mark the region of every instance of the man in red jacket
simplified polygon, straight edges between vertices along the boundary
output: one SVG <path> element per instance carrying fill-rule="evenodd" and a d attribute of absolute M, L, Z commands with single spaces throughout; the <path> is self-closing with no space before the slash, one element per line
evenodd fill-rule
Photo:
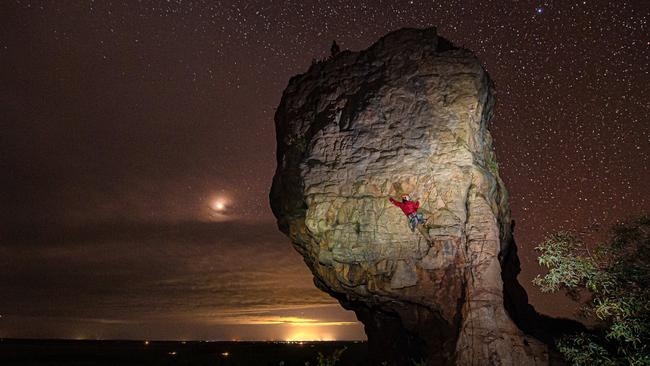
<path fill-rule="evenodd" d="M 412 232 L 414 232 L 417 226 L 419 232 L 424 236 L 427 241 L 431 244 L 432 240 L 428 233 L 428 231 L 424 224 L 426 223 L 423 214 L 417 212 L 420 205 L 419 201 L 412 201 L 411 197 L 407 194 L 402 194 L 401 197 L 402 201 L 400 202 L 396 200 L 391 197 L 389 198 L 390 202 L 401 209 L 407 217 L 409 221 L 409 226 Z"/>

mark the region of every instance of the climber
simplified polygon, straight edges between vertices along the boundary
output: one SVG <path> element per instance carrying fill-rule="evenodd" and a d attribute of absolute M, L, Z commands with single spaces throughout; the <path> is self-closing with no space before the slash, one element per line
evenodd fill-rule
<path fill-rule="evenodd" d="M 335 57 L 339 52 L 340 54 L 340 47 L 334 39 L 330 49 L 331 53 L 330 58 L 331 58 Z"/>
<path fill-rule="evenodd" d="M 433 242 L 431 238 L 428 233 L 428 229 L 425 224 L 427 220 L 424 218 L 423 214 L 418 212 L 419 206 L 420 205 L 419 201 L 412 201 L 411 197 L 407 194 L 401 194 L 401 202 L 389 197 L 390 202 L 401 209 L 407 217 L 409 222 L 409 227 L 413 233 L 417 227 L 419 232 L 423 235 L 429 244 L 431 245 Z"/>

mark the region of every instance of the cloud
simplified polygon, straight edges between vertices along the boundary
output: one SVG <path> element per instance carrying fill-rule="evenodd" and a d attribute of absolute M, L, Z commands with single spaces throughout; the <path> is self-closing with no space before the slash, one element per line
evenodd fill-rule
<path fill-rule="evenodd" d="M 353 313 L 344 311 L 333 298 L 315 288 L 311 275 L 301 257 L 271 221 L 249 223 L 235 222 L 108 222 L 78 227 L 41 227 L 33 230 L 15 229 L 0 250 L 0 290 L 3 295 L 4 324 L 20 318 L 29 331 L 30 324 L 52 330 L 52 334 L 61 334 L 71 327 L 86 330 L 111 328 L 111 334 L 123 337 L 137 337 L 139 331 L 135 329 L 143 326 L 164 329 L 187 329 L 183 334 L 187 337 L 226 335 L 226 330 L 244 326 L 257 326 L 267 330 L 245 334 L 285 334 L 271 330 L 291 326 L 320 327 L 359 327 Z M 190 329 L 205 329 L 194 333 Z"/>
<path fill-rule="evenodd" d="M 255 325 L 262 324 L 283 324 L 305 326 L 334 326 L 355 325 L 357 322 L 347 322 L 343 321 L 333 322 L 326 322 L 320 321 L 316 319 L 307 319 L 295 317 L 283 317 L 279 316 L 277 317 L 252 317 L 248 319 L 243 319 L 239 320 L 236 324 L 251 324 Z"/>
<path fill-rule="evenodd" d="M 230 243 L 245 239 L 257 242 L 267 238 L 279 239 L 280 235 L 273 221 L 254 222 L 238 221 L 225 222 L 193 221 L 118 221 L 86 222 L 76 225 L 46 224 L 48 223 L 14 225 L 5 229 L 5 238 L 8 245 L 38 245 L 51 247 L 60 245 L 83 244 L 100 244 L 108 242 L 137 242 L 159 240 L 182 242 L 190 241 L 196 244 L 213 243 L 217 240 L 222 243 Z"/>

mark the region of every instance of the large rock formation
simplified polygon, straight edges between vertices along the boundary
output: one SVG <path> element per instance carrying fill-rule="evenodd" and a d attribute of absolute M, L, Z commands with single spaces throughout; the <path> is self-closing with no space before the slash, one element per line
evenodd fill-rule
<path fill-rule="evenodd" d="M 271 193 L 271 204 L 281 230 L 289 236 L 314 275 L 316 285 L 339 300 L 345 308 L 354 310 L 365 326 L 375 364 L 411 364 L 411 360 L 425 359 L 431 365 L 545 365 L 549 363 L 547 346 L 518 329 L 505 307 L 516 308 L 521 299 L 504 301 L 503 278 L 516 282 L 517 264 L 502 278 L 502 267 L 516 262 L 516 252 L 512 252 L 511 223 L 506 190 L 499 174 L 488 125 L 494 105 L 493 85 L 478 59 L 468 50 L 455 48 L 432 29 L 404 29 L 389 34 L 363 52 L 342 51 L 323 62 L 314 63 L 306 73 L 291 78 L 276 113 L 278 165 Z M 407 192 L 420 201 L 430 224 L 429 233 L 435 243 L 432 250 L 420 234 L 409 229 L 405 216 L 387 198 Z M 508 286 L 521 290 L 517 283 Z"/>

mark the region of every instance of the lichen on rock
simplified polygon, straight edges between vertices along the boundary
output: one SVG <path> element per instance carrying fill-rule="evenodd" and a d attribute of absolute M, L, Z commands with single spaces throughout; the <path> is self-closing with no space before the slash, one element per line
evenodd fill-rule
<path fill-rule="evenodd" d="M 363 52 L 341 51 L 326 61 L 313 64 L 306 73 L 291 78 L 275 115 L 277 138 L 277 169 L 269 198 L 280 229 L 288 235 L 314 275 L 316 285 L 339 300 L 344 307 L 355 311 L 365 327 L 375 364 L 385 360 L 391 364 L 410 364 L 410 360 L 426 359 L 430 365 L 548 365 L 548 347 L 521 331 L 505 310 L 502 264 L 512 245 L 507 191 L 499 174 L 488 125 L 494 106 L 494 86 L 479 60 L 468 50 L 457 48 L 430 29 L 404 29 L 388 34 Z M 419 200 L 428 222 L 427 230 L 433 246 L 409 228 L 403 213 L 389 202 L 387 197 L 407 193 Z"/>

